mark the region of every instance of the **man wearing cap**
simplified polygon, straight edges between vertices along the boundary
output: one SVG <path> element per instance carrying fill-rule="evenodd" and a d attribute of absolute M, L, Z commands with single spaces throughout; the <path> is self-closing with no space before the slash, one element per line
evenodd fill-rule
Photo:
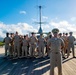
<path fill-rule="evenodd" d="M 43 38 L 43 34 L 40 34 L 40 37 L 38 39 L 38 44 L 39 54 L 40 58 L 41 56 L 44 57 L 45 55 L 44 56 L 45 50 L 45 39 Z"/>
<path fill-rule="evenodd" d="M 66 33 L 65 36 L 65 53 L 67 53 L 68 47 L 68 33 Z"/>
<path fill-rule="evenodd" d="M 64 47 L 64 43 L 63 40 L 58 37 L 58 32 L 60 31 L 56 28 L 52 30 L 52 32 L 54 36 L 49 40 L 47 44 L 47 48 L 51 47 L 50 48 L 50 64 L 51 66 L 50 71 L 50 75 L 54 75 L 54 68 L 57 64 L 58 70 L 58 75 L 62 75 L 62 60 L 61 47 L 63 48 Z"/>
<path fill-rule="evenodd" d="M 49 49 L 47 49 L 47 42 L 52 38 L 52 34 L 53 33 L 49 32 L 47 37 L 46 38 L 46 43 L 45 47 L 46 45 L 46 51 L 48 57 L 49 55 Z"/>
<path fill-rule="evenodd" d="M 28 49 L 28 45 L 29 41 L 28 43 L 28 37 L 24 35 L 24 39 L 22 41 L 22 45 L 23 43 L 22 48 L 22 57 L 24 57 L 24 53 L 26 58 L 28 55 L 27 53 Z"/>
<path fill-rule="evenodd" d="M 3 41 L 5 44 L 5 56 L 9 55 L 7 54 L 8 52 L 6 51 L 9 51 L 9 45 L 11 41 L 10 36 L 9 38 L 9 33 L 6 33 L 6 36 Z M 10 52 L 9 53 L 10 55 Z"/>
<path fill-rule="evenodd" d="M 34 52 L 36 48 L 37 42 L 37 38 L 34 33 L 35 32 L 30 33 L 33 35 L 29 38 L 30 50 L 30 54 L 32 58 L 35 54 L 35 52 Z"/>
<path fill-rule="evenodd" d="M 10 40 L 11 38 L 10 47 L 10 57 L 13 57 L 14 46 L 13 37 L 14 37 L 14 33 L 10 33 Z"/>
<path fill-rule="evenodd" d="M 65 32 L 64 34 L 63 32 L 64 37 L 63 35 L 62 37 L 62 33 L 59 33 L 59 38 L 63 40 L 65 44 Z M 65 46 L 62 51 L 62 56 L 65 60 Z"/>
<path fill-rule="evenodd" d="M 15 36 L 14 36 L 14 57 L 16 56 L 16 52 L 17 52 L 17 56 L 20 57 L 20 36 L 18 35 L 18 32 L 16 32 Z M 17 50 L 17 51 L 16 51 Z"/>
<path fill-rule="evenodd" d="M 70 50 L 72 47 L 73 59 L 75 57 L 74 46 L 75 37 L 71 35 L 74 33 L 72 32 L 68 33 L 70 34 L 68 38 L 68 47 L 67 56 L 68 58 L 70 54 Z"/>

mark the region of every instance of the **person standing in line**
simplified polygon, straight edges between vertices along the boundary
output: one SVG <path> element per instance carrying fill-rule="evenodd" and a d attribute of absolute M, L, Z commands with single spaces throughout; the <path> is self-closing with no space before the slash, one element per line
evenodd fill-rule
<path fill-rule="evenodd" d="M 46 40 L 46 51 L 48 58 L 49 56 L 50 47 L 48 50 L 47 47 L 47 43 L 52 37 L 52 33 L 50 31 L 49 33 Z"/>
<path fill-rule="evenodd" d="M 33 35 L 29 38 L 30 49 L 30 53 L 31 57 L 34 57 L 36 48 L 37 42 L 38 40 L 34 33 L 35 32 L 30 33 Z"/>
<path fill-rule="evenodd" d="M 13 56 L 14 46 L 13 38 L 14 36 L 14 33 L 10 33 L 10 40 L 11 38 L 10 47 L 10 58 L 14 57 Z"/>
<path fill-rule="evenodd" d="M 70 49 L 72 49 L 73 58 L 75 58 L 75 54 L 74 45 L 75 37 L 71 34 L 73 34 L 73 32 L 69 32 L 70 36 L 68 36 L 67 40 L 68 38 L 68 46 L 67 57 L 71 56 L 70 55 Z"/>
<path fill-rule="evenodd" d="M 16 57 L 16 52 L 17 52 L 18 59 L 20 56 L 20 35 L 19 37 L 18 33 L 17 31 L 14 37 L 14 57 Z M 18 51 L 16 51 L 16 50 L 17 50 Z"/>
<path fill-rule="evenodd" d="M 9 53 L 10 56 L 9 46 L 10 48 L 9 44 L 10 45 L 11 40 L 9 36 L 9 33 L 6 33 L 6 36 L 3 41 L 5 44 L 5 56 L 8 56 L 8 51 Z"/>
<path fill-rule="evenodd" d="M 30 52 L 29 51 L 30 46 L 29 45 L 29 38 L 27 33 L 26 36 L 28 41 L 27 52 L 28 56 Z"/>
<path fill-rule="evenodd" d="M 54 75 L 54 69 L 57 64 L 58 70 L 58 75 L 62 75 L 62 60 L 61 47 L 63 48 L 64 46 L 64 41 L 58 37 L 58 35 L 59 29 L 56 28 L 52 30 L 53 35 L 54 35 L 47 43 L 47 48 L 51 47 L 50 48 L 50 67 L 51 65 L 50 71 L 50 75 Z"/>
<path fill-rule="evenodd" d="M 59 38 L 63 40 L 64 42 L 65 43 L 65 34 L 63 32 L 63 37 L 61 32 L 60 34 L 59 32 Z M 65 59 L 66 58 L 65 55 L 65 46 L 62 50 L 62 58 Z M 65 44 L 65 45 L 66 45 L 67 44 Z"/>
<path fill-rule="evenodd" d="M 29 42 L 28 41 L 28 37 L 24 35 L 24 39 L 22 41 L 22 57 L 27 57 L 28 56 L 27 52 L 28 48 L 28 44 Z M 25 55 L 24 56 L 24 54 L 25 54 Z"/>
<path fill-rule="evenodd" d="M 66 35 L 65 38 L 65 53 L 67 53 L 68 47 L 68 33 L 64 34 Z"/>
<path fill-rule="evenodd" d="M 23 35 L 19 35 L 20 37 L 20 59 L 22 56 L 22 41 L 24 38 L 24 36 Z"/>
<path fill-rule="evenodd" d="M 38 44 L 39 56 L 42 57 L 40 56 L 44 57 L 45 55 L 45 39 L 43 38 L 43 34 L 40 34 L 40 36 L 38 40 Z"/>

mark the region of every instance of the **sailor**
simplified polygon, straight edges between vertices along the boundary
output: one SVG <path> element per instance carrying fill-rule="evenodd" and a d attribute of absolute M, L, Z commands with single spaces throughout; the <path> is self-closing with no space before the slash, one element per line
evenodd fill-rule
<path fill-rule="evenodd" d="M 50 71 L 50 75 L 54 75 L 54 69 L 57 64 L 58 70 L 58 75 L 62 75 L 62 60 L 61 47 L 63 48 L 64 46 L 64 41 L 58 37 L 58 35 L 59 29 L 56 28 L 52 30 L 52 32 L 54 36 L 48 41 L 47 45 L 48 49 L 50 46 L 51 51 L 50 49 L 50 67 L 51 65 Z"/>
<path fill-rule="evenodd" d="M 46 40 L 45 44 L 46 42 L 45 48 L 46 46 L 46 51 L 48 57 L 49 55 L 49 50 L 51 49 L 47 49 L 47 43 L 52 37 L 52 33 L 50 31 L 45 39 L 46 39 Z"/>
<path fill-rule="evenodd" d="M 10 40 L 11 38 L 10 47 L 10 57 L 13 57 L 14 46 L 13 37 L 14 37 L 14 33 L 10 33 Z"/>
<path fill-rule="evenodd" d="M 38 44 L 39 56 L 42 57 L 40 56 L 44 57 L 45 55 L 45 39 L 43 38 L 43 34 L 41 33 L 39 38 L 38 39 Z"/>
<path fill-rule="evenodd" d="M 68 33 L 64 34 L 66 35 L 65 38 L 65 53 L 67 53 L 68 47 Z"/>
<path fill-rule="evenodd" d="M 27 57 L 28 53 L 27 55 L 28 45 L 29 41 L 28 43 L 28 37 L 24 35 L 24 39 L 22 41 L 22 57 L 25 57 L 23 56 Z M 25 54 L 25 55 L 24 56 L 24 54 Z"/>
<path fill-rule="evenodd" d="M 62 33 L 59 33 L 59 38 L 63 40 L 65 44 L 66 41 L 65 40 L 65 34 L 64 32 L 62 37 Z M 62 58 L 65 59 L 66 58 L 65 55 L 65 46 L 62 50 Z"/>
<path fill-rule="evenodd" d="M 8 56 L 8 51 L 10 56 L 10 54 L 9 47 L 11 40 L 9 36 L 9 33 L 6 33 L 6 36 L 3 41 L 5 44 L 5 56 Z"/>
<path fill-rule="evenodd" d="M 29 42 L 29 38 L 27 33 L 26 36 L 28 41 L 27 52 L 28 56 L 30 52 L 29 47 L 30 49 Z"/>
<path fill-rule="evenodd" d="M 50 46 L 48 49 L 46 46 L 47 54 L 48 58 L 49 57 L 50 51 Z M 52 37 L 52 35 L 49 35 L 48 39 L 46 41 L 48 44 L 49 41 Z M 46 45 L 47 47 L 47 43 Z"/>
<path fill-rule="evenodd" d="M 30 56 L 33 57 L 34 57 L 37 44 L 37 40 L 38 40 L 34 33 L 35 32 L 30 33 L 33 35 L 29 38 L 30 48 Z"/>
<path fill-rule="evenodd" d="M 68 47 L 67 56 L 68 58 L 70 54 L 70 50 L 72 47 L 73 58 L 75 58 L 75 52 L 74 45 L 75 37 L 71 34 L 73 34 L 73 32 L 69 32 L 70 36 L 68 36 Z"/>
<path fill-rule="evenodd" d="M 14 57 L 16 56 L 16 52 L 17 52 L 17 56 L 20 57 L 20 36 L 18 35 L 18 32 L 16 32 L 15 36 L 14 36 Z M 16 51 L 17 50 L 17 51 Z"/>

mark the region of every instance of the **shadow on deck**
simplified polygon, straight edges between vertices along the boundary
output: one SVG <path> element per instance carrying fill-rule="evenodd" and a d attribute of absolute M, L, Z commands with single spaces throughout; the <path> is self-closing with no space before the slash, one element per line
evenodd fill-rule
<path fill-rule="evenodd" d="M 47 72 L 50 68 L 50 64 L 48 63 L 50 63 L 50 59 L 46 57 L 47 58 L 36 58 L 32 59 L 34 58 L 30 59 L 23 58 L 21 59 L 12 60 L 1 58 L 0 59 L 0 75 L 41 75 Z"/>

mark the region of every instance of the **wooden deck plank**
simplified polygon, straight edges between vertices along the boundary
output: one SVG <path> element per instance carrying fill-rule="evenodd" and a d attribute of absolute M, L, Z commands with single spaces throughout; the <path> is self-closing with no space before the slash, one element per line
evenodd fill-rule
<path fill-rule="evenodd" d="M 9 66 L 9 63 L 7 59 L 6 61 L 1 64 L 0 69 L 0 74 L 5 68 L 5 67 Z"/>
<path fill-rule="evenodd" d="M 18 59 L 12 60 L 0 58 L 0 75 L 49 75 L 50 69 L 50 59 L 46 57 L 44 58 L 38 58 L 32 59 L 28 59 L 22 58 L 24 59 Z M 76 75 L 76 58 L 72 58 L 72 53 L 71 55 L 68 59 L 64 60 L 62 66 L 63 66 L 62 71 L 63 69 L 63 75 Z M 55 75 L 58 75 L 57 72 L 58 71 L 56 66 L 55 71 Z"/>
<path fill-rule="evenodd" d="M 24 61 L 19 59 L 15 62 L 13 63 L 16 65 L 14 65 L 12 70 L 11 71 L 10 75 L 13 74 L 11 75 L 15 75 L 19 73 L 21 71 L 18 69 L 21 69 L 21 66 L 23 62 Z"/>

